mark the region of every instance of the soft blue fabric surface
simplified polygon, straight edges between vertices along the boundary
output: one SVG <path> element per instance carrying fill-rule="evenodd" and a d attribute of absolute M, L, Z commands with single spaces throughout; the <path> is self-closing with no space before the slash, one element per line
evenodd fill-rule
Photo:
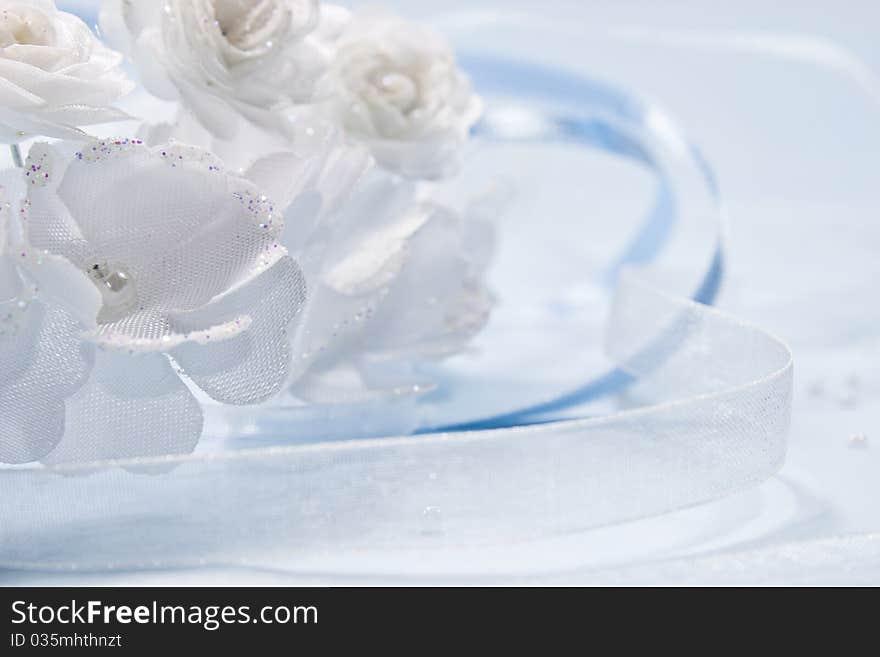
<path fill-rule="evenodd" d="M 795 350 L 797 376 L 794 419 L 787 465 L 778 477 L 758 488 L 700 508 L 619 527 L 530 544 L 461 554 L 447 581 L 456 581 L 478 571 L 485 581 L 527 581 L 617 583 L 880 583 L 880 373 L 880 312 L 875 286 L 880 276 L 877 167 L 880 150 L 879 51 L 865 24 L 880 24 L 880 6 L 864 2 L 804 2 L 795 9 L 751 0 L 724 6 L 695 1 L 669 3 L 544 2 L 540 17 L 528 16 L 535 3 L 503 2 L 505 15 L 523 12 L 525 24 L 514 29 L 500 21 L 481 24 L 473 13 L 449 20 L 455 10 L 474 11 L 474 2 L 392 2 L 409 15 L 445 15 L 445 27 L 463 47 L 489 39 L 497 50 L 524 51 L 546 63 L 563 63 L 659 100 L 687 129 L 717 173 L 730 218 L 733 245 L 729 285 L 720 305 L 787 338 Z M 0 574 L 12 583 L 119 583 L 312 582 L 366 581 L 349 572 L 298 574 L 230 568 L 221 570 L 80 577 Z M 400 581 L 388 575 L 368 581 Z"/>

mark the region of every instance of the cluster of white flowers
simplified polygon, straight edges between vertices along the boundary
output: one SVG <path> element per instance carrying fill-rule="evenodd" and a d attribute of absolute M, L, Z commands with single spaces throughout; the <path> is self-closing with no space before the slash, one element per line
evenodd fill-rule
<path fill-rule="evenodd" d="M 385 12 L 354 13 L 312 0 L 105 0 L 101 14 L 102 36 L 123 55 L 107 47 L 76 17 L 58 10 L 51 0 L 0 0 L 0 139 L 11 145 L 30 143 L 23 166 L 0 172 L 0 462 L 72 462 L 189 452 L 198 442 L 203 425 L 201 395 L 225 404 L 256 404 L 284 396 L 310 404 L 381 398 L 383 390 L 401 390 L 393 376 L 375 374 L 378 367 L 456 353 L 484 326 L 493 303 L 483 280 L 491 245 L 484 221 L 464 205 L 454 209 L 437 201 L 437 180 L 454 174 L 482 105 L 442 37 Z M 130 118 L 112 105 L 134 87 L 120 68 L 125 54 L 148 93 L 179 103 L 178 119 L 171 124 L 144 124 L 137 134 L 109 139 L 90 137 L 82 127 Z"/>
<path fill-rule="evenodd" d="M 465 74 L 457 68 L 452 50 L 440 35 L 389 13 L 374 10 L 353 14 L 335 5 L 318 6 L 317 0 L 164 0 L 108 0 L 103 7 L 101 23 L 110 40 L 131 57 L 145 86 L 160 97 L 179 100 L 213 140 L 235 141 L 235 151 L 249 150 L 255 129 L 289 135 L 291 123 L 301 123 L 316 115 L 333 121 L 353 139 L 366 145 L 380 165 L 399 175 L 423 179 L 442 178 L 455 172 L 471 127 L 480 116 L 482 105 Z"/>

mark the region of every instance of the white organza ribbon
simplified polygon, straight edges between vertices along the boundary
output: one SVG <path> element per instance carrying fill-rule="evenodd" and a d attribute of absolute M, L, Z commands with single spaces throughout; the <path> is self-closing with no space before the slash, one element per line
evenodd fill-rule
<path fill-rule="evenodd" d="M 6 567 L 105 569 L 271 560 L 339 550 L 450 546 L 502 542 L 577 531 L 706 502 L 771 476 L 783 463 L 790 406 L 792 362 L 788 347 L 765 333 L 705 306 L 670 298 L 632 280 L 624 280 L 617 298 L 610 330 L 610 350 L 633 375 L 649 374 L 644 385 L 659 386 L 670 401 L 605 417 L 499 430 L 343 442 L 50 468 L 32 467 L 5 469 L 0 478 L 0 563 Z M 657 335 L 669 349 L 660 363 L 644 358 L 646 344 L 656 353 Z"/>

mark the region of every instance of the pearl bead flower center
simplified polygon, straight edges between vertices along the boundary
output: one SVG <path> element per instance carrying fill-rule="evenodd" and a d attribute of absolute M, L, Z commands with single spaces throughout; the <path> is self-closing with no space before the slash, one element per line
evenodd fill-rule
<path fill-rule="evenodd" d="M 88 275 L 101 293 L 103 304 L 98 316 L 98 322 L 103 324 L 119 320 L 133 310 L 137 302 L 137 295 L 133 278 L 125 268 L 105 263 L 92 263 L 88 269 Z"/>

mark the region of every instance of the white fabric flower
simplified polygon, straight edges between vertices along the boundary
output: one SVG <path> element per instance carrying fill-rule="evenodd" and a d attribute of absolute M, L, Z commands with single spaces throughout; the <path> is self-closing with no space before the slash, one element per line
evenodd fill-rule
<path fill-rule="evenodd" d="M 462 148 L 472 127 L 482 112 L 482 104 L 464 73 L 457 68 L 452 50 L 443 38 L 431 31 L 388 13 L 371 11 L 352 15 L 348 21 L 339 20 L 338 13 L 331 23 L 320 31 L 321 37 L 335 48 L 333 68 L 334 91 L 333 104 L 337 117 L 352 135 L 368 144 L 378 162 L 393 172 L 416 178 L 440 178 L 454 173 L 459 166 Z"/>
<path fill-rule="evenodd" d="M 389 370 L 406 370 L 409 364 L 453 354 L 462 349 L 486 323 L 493 303 L 483 277 L 493 249 L 494 230 L 477 203 L 466 203 L 459 209 L 432 199 L 436 190 L 426 184 L 403 180 L 374 167 L 365 146 L 352 145 L 340 127 L 314 118 L 291 125 L 286 133 L 290 150 L 274 153 L 256 162 L 246 174 L 277 200 L 287 219 L 280 240 L 302 266 L 310 293 L 297 329 L 290 332 L 293 361 L 289 383 L 294 396 L 303 401 L 341 403 L 381 397 L 412 386 Z"/>
<path fill-rule="evenodd" d="M 45 460 L 51 462 L 88 460 L 185 452 L 194 448 L 202 429 L 201 407 L 175 371 L 167 356 L 205 393 L 224 404 L 260 403 L 280 390 L 291 368 L 287 331 L 305 302 L 305 284 L 302 272 L 278 241 L 284 217 L 250 179 L 226 172 L 220 160 L 200 149 L 173 143 L 151 149 L 136 140 L 91 141 L 74 152 L 62 145 L 36 144 L 31 150 L 23 177 L 28 181 L 26 231 L 29 247 L 41 255 L 42 265 L 29 267 L 26 274 L 39 284 L 41 299 L 78 317 L 82 343 L 97 349 L 89 383 L 67 403 L 65 438 Z"/>
<path fill-rule="evenodd" d="M 312 100 L 327 66 L 325 50 L 309 34 L 318 22 L 319 12 L 317 0 L 121 0 L 107 0 L 102 7 L 101 24 L 108 39 L 130 54 L 146 87 L 157 96 L 171 100 L 180 100 L 214 136 L 229 139 L 237 132 L 241 116 L 262 127 L 276 129 L 284 107 Z"/>
<path fill-rule="evenodd" d="M 342 209 L 324 220 L 306 243 L 291 250 L 303 264 L 311 292 L 299 329 L 293 336 L 292 394 L 305 401 L 323 403 L 354 402 L 389 394 L 397 395 L 412 382 L 397 376 L 402 366 L 459 352 L 486 323 L 494 301 L 485 286 L 484 273 L 492 252 L 492 226 L 472 213 L 459 214 L 426 198 L 415 183 L 396 180 L 380 171 L 365 180 Z M 426 382 L 418 381 L 413 390 L 427 390 Z"/>
<path fill-rule="evenodd" d="M 77 127 L 124 119 L 129 117 L 110 105 L 134 87 L 118 67 L 122 55 L 105 47 L 77 16 L 57 10 L 52 0 L 3 0 L 0 4 L 0 142 L 17 143 L 33 136 L 45 136 L 63 138 L 82 138 L 83 134 Z"/>

